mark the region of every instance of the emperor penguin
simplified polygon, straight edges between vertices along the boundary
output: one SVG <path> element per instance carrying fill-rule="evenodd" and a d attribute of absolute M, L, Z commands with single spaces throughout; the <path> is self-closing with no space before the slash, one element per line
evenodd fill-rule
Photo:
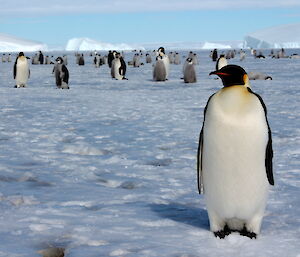
<path fill-rule="evenodd" d="M 180 60 L 180 56 L 178 52 L 176 52 L 175 55 L 174 64 L 179 65 L 181 61 Z"/>
<path fill-rule="evenodd" d="M 112 62 L 111 71 L 112 78 L 114 78 L 118 80 L 128 80 L 125 78 L 126 70 L 126 64 L 123 58 L 120 53 L 115 53 L 114 56 L 114 58 Z"/>
<path fill-rule="evenodd" d="M 166 80 L 168 80 L 169 72 L 170 61 L 168 55 L 166 55 L 164 47 L 160 47 L 158 50 L 158 56 L 162 57 L 160 58 L 163 62 L 165 66 L 166 76 Z"/>
<path fill-rule="evenodd" d="M 156 58 L 156 62 L 154 66 L 153 73 L 153 80 L 156 81 L 166 81 L 167 77 L 167 74 L 165 64 L 162 56 L 157 56 Z"/>
<path fill-rule="evenodd" d="M 195 69 L 194 64 L 194 63 L 193 59 L 189 58 L 186 61 L 184 71 L 184 82 L 187 83 L 193 83 L 197 82 Z"/>
<path fill-rule="evenodd" d="M 69 84 L 68 86 L 69 80 L 69 72 L 66 66 L 65 65 L 62 57 L 58 57 L 56 60 L 56 63 L 54 67 L 53 72 L 55 74 L 56 84 L 57 88 L 65 89 L 69 89 Z"/>
<path fill-rule="evenodd" d="M 13 72 L 16 83 L 15 88 L 26 87 L 27 82 L 30 76 L 30 72 L 29 65 L 27 59 L 27 57 L 25 57 L 23 52 L 20 52 L 17 57 L 15 62 Z"/>
<path fill-rule="evenodd" d="M 146 55 L 146 63 L 151 63 L 152 61 L 151 55 L 148 53 Z"/>
<path fill-rule="evenodd" d="M 140 56 L 137 52 L 135 55 L 134 53 L 133 60 L 133 67 L 140 67 L 141 63 L 140 62 Z"/>
<path fill-rule="evenodd" d="M 222 238 L 234 231 L 254 239 L 259 234 L 264 213 L 269 189 L 269 185 L 274 185 L 272 162 L 273 154 L 271 132 L 267 117 L 267 110 L 262 98 L 247 86 L 249 80 L 246 72 L 242 67 L 235 65 L 227 65 L 219 70 L 209 73 L 220 76 L 224 87 L 210 97 L 204 110 L 204 119 L 199 141 L 197 165 L 198 173 L 198 185 L 199 193 L 204 193 L 210 224 L 210 229 L 216 237 Z"/>
<path fill-rule="evenodd" d="M 228 65 L 227 61 L 224 54 L 221 54 L 216 63 L 216 70 L 219 70 L 223 67 L 227 65 Z"/>
<path fill-rule="evenodd" d="M 250 80 L 272 80 L 272 77 L 265 74 L 261 72 L 252 71 L 251 73 L 250 71 L 248 75 L 249 79 Z"/>

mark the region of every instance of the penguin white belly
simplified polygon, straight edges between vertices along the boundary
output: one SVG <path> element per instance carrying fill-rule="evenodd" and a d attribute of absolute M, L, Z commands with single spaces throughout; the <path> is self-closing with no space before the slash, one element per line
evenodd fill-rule
<path fill-rule="evenodd" d="M 169 57 L 165 55 L 162 60 L 163 60 L 164 66 L 165 64 L 166 75 L 166 79 L 168 79 L 169 74 L 169 70 L 170 62 Z"/>
<path fill-rule="evenodd" d="M 245 224 L 252 232 L 259 233 L 261 222 L 265 208 L 268 191 L 268 182 L 265 167 L 265 153 L 268 140 L 268 129 L 263 109 L 258 100 L 254 96 L 243 98 L 239 96 L 240 92 L 235 92 L 231 95 L 221 96 L 217 93 L 211 100 L 208 107 L 204 126 L 203 149 L 203 177 L 206 203 L 212 231 L 219 231 L 226 224 L 232 229 L 241 230 Z M 247 105 L 241 101 L 248 101 Z"/>
<path fill-rule="evenodd" d="M 18 60 L 16 67 L 16 85 L 26 85 L 29 77 L 29 67 L 26 59 L 25 61 Z"/>
<path fill-rule="evenodd" d="M 120 71 L 121 63 L 119 59 L 115 59 L 114 66 L 113 65 L 114 69 L 114 73 L 115 79 L 120 80 L 124 79 L 123 78 L 123 77 L 120 73 Z"/>

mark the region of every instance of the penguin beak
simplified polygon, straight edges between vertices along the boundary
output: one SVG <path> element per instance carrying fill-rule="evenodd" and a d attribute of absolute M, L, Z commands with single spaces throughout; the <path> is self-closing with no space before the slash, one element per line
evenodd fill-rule
<path fill-rule="evenodd" d="M 210 72 L 209 75 L 217 75 L 221 77 L 222 76 L 230 76 L 230 74 L 222 72 L 216 71 L 212 71 L 214 72 Z"/>

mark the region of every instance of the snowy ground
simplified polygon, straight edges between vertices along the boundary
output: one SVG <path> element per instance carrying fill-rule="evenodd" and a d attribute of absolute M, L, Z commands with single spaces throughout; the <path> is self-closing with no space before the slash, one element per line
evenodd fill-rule
<path fill-rule="evenodd" d="M 167 256 L 174 257 L 221 256 L 300 257 L 300 251 L 300 179 L 299 166 L 300 160 L 299 95 L 300 60 L 284 59 L 256 60 L 250 56 L 242 63 L 237 57 L 229 62 L 242 65 L 247 71 L 260 70 L 273 77 L 273 81 L 251 81 L 253 90 L 262 96 L 267 106 L 269 120 L 273 135 L 275 185 L 271 191 L 261 233 L 256 241 L 233 233 L 224 240 L 216 239 L 210 231 L 203 196 L 198 196 L 196 178 L 196 157 L 198 138 L 202 123 L 204 107 L 209 96 L 221 87 L 221 81 L 207 75 L 214 70 L 214 64 L 210 60 L 207 51 L 200 51 L 200 64 L 197 68 L 198 83 L 187 85 L 182 82 L 182 66 L 171 65 L 169 82 L 152 82 L 152 66 L 148 64 L 139 68 L 128 67 L 128 81 L 116 81 L 111 79 L 108 67 L 94 68 L 91 57 L 86 57 L 87 64 L 81 67 L 76 66 L 73 54 L 69 53 L 70 90 L 56 90 L 51 65 L 31 66 L 31 76 L 28 87 L 24 89 L 13 89 L 12 63 L 0 63 L 0 89 L 1 95 L 0 122 L 0 256 L 11 257 L 23 256 L 28 257 L 40 256 L 37 251 L 51 247 L 66 247 L 66 256 L 75 257 L 124 256 Z M 125 56 L 127 61 L 131 59 L 131 53 Z"/>

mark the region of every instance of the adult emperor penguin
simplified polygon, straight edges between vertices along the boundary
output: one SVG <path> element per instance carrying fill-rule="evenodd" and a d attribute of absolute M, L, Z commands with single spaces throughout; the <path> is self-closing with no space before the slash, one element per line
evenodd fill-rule
<path fill-rule="evenodd" d="M 193 59 L 189 58 L 186 61 L 184 71 L 184 82 L 187 83 L 193 83 L 197 82 L 195 69 Z"/>
<path fill-rule="evenodd" d="M 272 165 L 273 154 L 271 133 L 267 117 L 267 110 L 262 98 L 248 87 L 248 78 L 244 69 L 236 65 L 227 65 L 219 70 L 209 73 L 219 76 L 222 80 L 224 87 L 210 97 L 204 110 L 204 119 L 199 141 L 198 154 L 198 183 L 199 193 L 204 193 L 210 224 L 210 229 L 217 237 L 222 238 L 234 231 L 238 231 L 242 235 L 254 238 L 259 234 L 266 204 L 269 186 L 274 184 Z"/>
<path fill-rule="evenodd" d="M 114 59 L 112 62 L 111 70 L 111 74 L 112 78 L 114 78 L 118 80 L 128 80 L 125 78 L 126 70 L 126 64 L 120 53 L 115 53 L 114 55 Z"/>
<path fill-rule="evenodd" d="M 26 87 L 27 82 L 30 76 L 30 72 L 29 65 L 27 59 L 27 57 L 25 57 L 23 52 L 20 52 L 17 57 L 15 62 L 13 72 L 16 83 L 15 88 Z"/>
<path fill-rule="evenodd" d="M 165 54 L 165 50 L 164 47 L 160 47 L 158 50 L 158 56 L 162 57 L 160 58 L 163 62 L 165 66 L 166 74 L 166 80 L 167 80 L 169 75 L 169 71 L 170 61 L 168 55 Z"/>
<path fill-rule="evenodd" d="M 221 54 L 216 63 L 216 70 L 219 70 L 223 67 L 227 65 L 228 65 L 227 61 L 224 54 Z"/>

